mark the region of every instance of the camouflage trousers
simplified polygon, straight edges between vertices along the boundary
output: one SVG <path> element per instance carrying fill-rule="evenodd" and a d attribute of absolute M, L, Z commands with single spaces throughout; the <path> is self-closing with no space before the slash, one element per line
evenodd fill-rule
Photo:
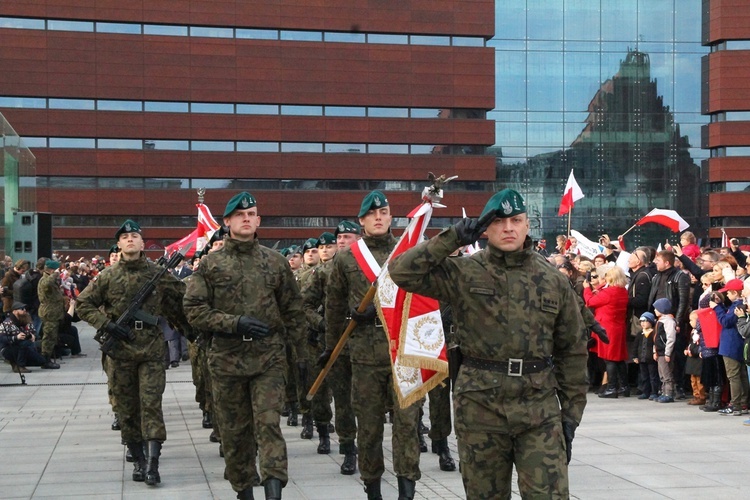
<path fill-rule="evenodd" d="M 333 414 L 331 408 L 331 394 L 328 382 L 328 378 L 322 383 L 312 400 L 308 401 L 306 396 L 322 369 L 316 364 L 320 349 L 305 342 L 304 353 L 300 353 L 298 347 L 298 357 L 301 359 L 303 354 L 306 362 L 306 373 L 298 368 L 296 372 L 298 377 L 297 385 L 298 393 L 298 399 L 300 406 L 300 413 L 304 415 L 310 413 L 317 424 L 327 424 L 332 420 Z"/>
<path fill-rule="evenodd" d="M 162 398 L 165 388 L 166 378 L 164 365 L 161 359 L 148 361 L 135 361 L 116 359 L 109 359 L 107 363 L 109 367 L 109 379 L 114 401 L 114 411 L 119 415 L 121 430 L 121 435 L 124 442 L 134 442 L 154 440 L 164 442 L 167 438 L 162 409 Z"/>
<path fill-rule="evenodd" d="M 211 401 L 210 396 L 211 392 L 210 388 L 209 375 L 207 369 L 207 355 L 206 350 L 197 346 L 195 342 L 191 342 L 188 346 L 188 351 L 191 364 L 192 380 L 195 387 L 195 401 L 199 404 L 199 408 L 203 411 L 211 412 Z"/>
<path fill-rule="evenodd" d="M 420 454 L 417 430 L 417 422 L 419 409 L 418 405 L 412 405 L 404 409 L 400 408 L 393 389 L 393 381 L 391 365 L 377 366 L 352 363 L 352 403 L 359 427 L 357 438 L 361 479 L 366 483 L 380 478 L 385 470 L 383 451 L 384 416 L 386 411 L 387 404 L 392 404 L 394 415 L 392 438 L 393 462 L 394 472 L 398 476 L 417 481 L 421 476 L 419 465 Z"/>
<path fill-rule="evenodd" d="M 352 407 L 352 364 L 349 356 L 345 354 L 341 354 L 337 359 L 332 367 L 327 379 L 329 385 L 333 396 L 335 409 L 335 427 L 339 440 L 340 445 L 347 445 L 355 441 L 357 433 L 357 426 L 353 408 Z"/>
<path fill-rule="evenodd" d="M 45 319 L 42 325 L 42 329 L 43 333 L 42 337 L 41 346 L 42 355 L 50 358 L 54 357 L 54 349 L 58 342 L 60 322 L 50 319 Z"/>
<path fill-rule="evenodd" d="M 271 478 L 279 479 L 285 486 L 288 480 L 288 465 L 286 444 L 279 425 L 280 416 L 285 394 L 285 378 L 286 364 L 282 361 L 268 366 L 264 372 L 251 376 L 211 376 L 211 381 L 215 406 L 214 421 L 219 423 L 227 476 L 234 490 L 239 491 L 252 487 L 256 461 L 256 452 L 261 452 L 259 457 L 261 481 Z M 211 358 L 209 358 L 209 371 L 215 370 Z"/>
<path fill-rule="evenodd" d="M 298 402 L 298 398 L 297 379 L 298 377 L 296 360 L 293 354 L 291 346 L 287 345 L 286 348 L 286 358 L 287 362 L 286 373 L 285 402 L 290 404 Z"/>
<path fill-rule="evenodd" d="M 527 413 L 523 402 L 506 401 L 502 404 L 498 398 L 487 399 L 484 391 L 475 391 L 471 393 L 457 394 L 454 398 L 460 469 L 467 498 L 511 499 L 511 474 L 515 464 L 521 497 L 525 499 L 569 499 L 568 482 L 568 470 L 560 415 L 551 413 L 537 425 L 530 423 L 522 427 L 517 426 L 517 420 L 535 421 Z M 506 426 L 511 432 L 502 432 L 486 429 L 495 426 Z"/>
<path fill-rule="evenodd" d="M 431 440 L 436 441 L 448 437 L 451 433 L 452 428 L 451 417 L 452 417 L 450 403 L 451 396 L 450 383 L 450 379 L 446 378 L 443 383 L 430 390 L 428 394 L 429 400 L 429 411 L 430 429 L 428 435 Z"/>
<path fill-rule="evenodd" d="M 115 411 L 115 400 L 112 388 L 112 363 L 109 362 L 113 359 L 103 353 L 102 352 L 101 358 L 102 368 L 107 377 L 108 401 L 112 408 L 113 412 Z"/>

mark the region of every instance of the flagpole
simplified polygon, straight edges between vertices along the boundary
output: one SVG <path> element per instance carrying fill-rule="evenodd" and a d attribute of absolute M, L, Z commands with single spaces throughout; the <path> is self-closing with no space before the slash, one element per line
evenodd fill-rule
<path fill-rule="evenodd" d="M 570 238 L 571 228 L 571 223 L 572 211 L 573 207 L 571 207 L 568 212 L 567 234 L 567 236 L 568 240 Z"/>
<path fill-rule="evenodd" d="M 629 232 L 633 229 L 638 225 L 637 222 L 636 223 L 623 233 L 619 236 L 623 236 Z"/>

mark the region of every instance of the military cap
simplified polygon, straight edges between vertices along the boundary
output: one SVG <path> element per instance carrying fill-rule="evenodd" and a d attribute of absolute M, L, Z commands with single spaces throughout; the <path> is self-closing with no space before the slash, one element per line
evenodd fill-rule
<path fill-rule="evenodd" d="M 304 255 L 305 252 L 318 246 L 318 239 L 314 238 L 309 238 L 304 242 L 302 246 L 302 250 L 300 253 Z"/>
<path fill-rule="evenodd" d="M 369 210 L 381 208 L 389 206 L 388 201 L 384 194 L 378 190 L 374 190 L 365 196 L 362 202 L 358 216 L 360 218 L 365 216 Z"/>
<path fill-rule="evenodd" d="M 319 246 L 331 244 L 335 244 L 336 242 L 336 236 L 333 234 L 329 232 L 325 232 L 320 235 L 320 236 L 317 241 L 317 246 Z"/>
<path fill-rule="evenodd" d="M 288 249 L 289 251 L 288 256 L 290 257 L 294 255 L 294 254 L 298 254 L 302 255 L 302 250 L 300 246 L 298 245 L 291 245 Z"/>
<path fill-rule="evenodd" d="M 279 252 L 282 256 L 287 257 L 289 256 L 290 248 L 288 247 L 287 247 L 280 249 Z"/>
<path fill-rule="evenodd" d="M 115 244 L 116 245 L 112 245 L 109 250 L 109 254 L 115 253 L 119 253 L 120 251 L 119 247 Z"/>
<path fill-rule="evenodd" d="M 337 226 L 335 230 L 335 236 L 338 236 L 338 234 L 347 233 L 360 235 L 361 231 L 360 227 L 357 223 L 350 221 L 346 220 L 342 220 Z"/>
<path fill-rule="evenodd" d="M 242 210 L 251 208 L 256 206 L 256 200 L 250 193 L 243 191 L 232 197 L 227 204 L 224 212 L 223 217 L 229 217 L 231 213 L 238 209 Z"/>
<path fill-rule="evenodd" d="M 124 233 L 128 233 L 135 232 L 140 234 L 141 230 L 140 226 L 134 221 L 128 218 L 120 227 L 115 234 L 115 239 L 119 239 L 120 235 Z"/>
<path fill-rule="evenodd" d="M 48 269 L 58 269 L 60 266 L 60 262 L 52 259 L 49 259 L 45 261 L 44 267 Z"/>
<path fill-rule="evenodd" d="M 27 306 L 25 303 L 20 302 L 14 302 L 11 309 L 12 311 L 17 310 L 24 310 L 28 307 Z"/>
<path fill-rule="evenodd" d="M 480 218 L 493 211 L 498 218 L 505 218 L 514 216 L 519 214 L 526 213 L 526 206 L 523 197 L 516 191 L 512 189 L 506 188 L 491 197 L 485 206 L 480 216 Z"/>

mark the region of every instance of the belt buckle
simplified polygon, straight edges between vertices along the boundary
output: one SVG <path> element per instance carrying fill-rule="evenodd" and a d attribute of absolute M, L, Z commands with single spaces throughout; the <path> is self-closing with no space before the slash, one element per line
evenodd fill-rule
<path fill-rule="evenodd" d="M 508 358 L 508 370 L 507 372 L 508 376 L 515 376 L 519 377 L 523 375 L 523 359 L 513 358 Z"/>
<path fill-rule="evenodd" d="M 143 321 L 139 320 L 136 320 L 134 323 L 134 329 L 137 330 L 142 330 L 143 328 Z"/>
<path fill-rule="evenodd" d="M 253 341 L 253 337 L 246 337 L 244 334 L 242 337 L 243 342 L 251 342 Z"/>

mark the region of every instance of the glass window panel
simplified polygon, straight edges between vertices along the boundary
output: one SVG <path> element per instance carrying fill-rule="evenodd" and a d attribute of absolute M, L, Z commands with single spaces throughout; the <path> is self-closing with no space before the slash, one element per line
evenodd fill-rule
<path fill-rule="evenodd" d="M 263 104 L 236 104 L 236 114 L 246 114 L 269 115 L 279 115 L 279 105 Z"/>
<path fill-rule="evenodd" d="M 730 40 L 726 42 L 726 50 L 750 50 L 750 40 Z"/>
<path fill-rule="evenodd" d="M 397 35 L 375 34 L 368 34 L 367 39 L 368 43 L 377 44 L 408 44 L 408 35 Z"/>
<path fill-rule="evenodd" d="M 284 115 L 314 116 L 323 116 L 323 106 L 291 105 L 281 105 L 281 114 Z"/>
<path fill-rule="evenodd" d="M 495 48 L 499 51 L 526 51 L 526 40 L 518 40 L 496 39 L 492 39 L 487 42 L 487 46 Z"/>
<path fill-rule="evenodd" d="M 287 152 L 289 153 L 294 152 L 317 153 L 323 152 L 323 147 L 322 143 L 304 143 L 282 142 L 281 145 L 281 152 Z"/>
<path fill-rule="evenodd" d="M 333 143 L 325 143 L 325 153 L 366 153 L 366 148 L 365 144 L 355 144 Z"/>
<path fill-rule="evenodd" d="M 656 92 L 663 98 L 663 104 L 671 109 L 675 109 L 675 90 L 674 86 L 675 80 L 675 58 L 673 54 L 653 53 L 648 54 L 650 61 L 650 73 L 651 81 L 656 81 Z M 685 107 L 682 109 L 700 109 L 699 105 L 700 101 L 700 73 L 699 71 L 694 80 L 697 84 L 697 89 L 694 89 L 697 94 L 697 100 L 698 106 L 693 108 Z M 700 68 L 700 59 L 697 58 L 694 62 Z"/>
<path fill-rule="evenodd" d="M 234 105 L 226 103 L 190 103 L 190 111 L 194 113 L 205 113 L 228 114 L 234 114 Z"/>
<path fill-rule="evenodd" d="M 226 189 L 231 187 L 231 180 L 223 179 L 193 179 L 192 183 L 193 187 L 201 187 L 209 189 Z"/>
<path fill-rule="evenodd" d="M 569 111 L 582 111 L 586 109 L 600 87 L 600 53 L 565 52 L 564 57 L 565 64 L 564 103 L 564 110 Z"/>
<path fill-rule="evenodd" d="M 276 40 L 279 38 L 279 34 L 278 30 L 258 29 L 243 29 L 237 28 L 235 31 L 236 38 L 249 39 Z"/>
<path fill-rule="evenodd" d="M 410 116 L 413 118 L 439 118 L 440 110 L 436 108 L 412 108 L 410 111 Z"/>
<path fill-rule="evenodd" d="M 22 137 L 21 140 L 24 145 L 29 148 L 47 148 L 47 137 Z"/>
<path fill-rule="evenodd" d="M 142 30 L 142 24 L 119 23 L 101 22 L 96 22 L 96 31 L 102 33 L 138 34 L 141 34 Z"/>
<path fill-rule="evenodd" d="M 620 54 L 625 54 L 633 46 L 633 42 L 619 41 L 602 41 L 600 45 L 601 47 L 601 51 L 606 53 L 609 52 Z"/>
<path fill-rule="evenodd" d="M 527 43 L 527 49 L 530 51 L 562 51 L 563 47 L 563 40 L 528 40 Z"/>
<path fill-rule="evenodd" d="M 47 30 L 69 31 L 84 32 L 94 32 L 94 23 L 92 22 L 62 20 L 47 20 Z"/>
<path fill-rule="evenodd" d="M 562 111 L 563 107 L 563 53 L 529 52 L 528 57 L 528 80 L 527 85 L 528 97 L 527 106 L 528 110 L 549 111 Z"/>
<path fill-rule="evenodd" d="M 639 40 L 648 42 L 653 41 L 671 41 L 674 37 L 674 3 L 680 3 L 673 0 L 652 0 L 644 1 L 642 0 L 638 2 L 638 30 Z"/>
<path fill-rule="evenodd" d="M 602 44 L 598 41 L 574 41 L 564 40 L 564 50 L 571 52 L 599 52 Z"/>
<path fill-rule="evenodd" d="M 535 112 L 529 111 L 527 117 L 527 121 L 531 123 L 532 122 L 562 122 L 564 119 L 564 113 L 557 111 L 553 111 Z"/>
<path fill-rule="evenodd" d="M 750 190 L 750 182 L 726 182 L 724 190 L 731 192 L 746 191 Z"/>
<path fill-rule="evenodd" d="M 531 147 L 556 147 L 562 149 L 565 145 L 563 139 L 563 123 L 529 123 L 527 128 L 528 138 L 528 145 Z"/>
<path fill-rule="evenodd" d="M 280 33 L 280 40 L 297 41 L 322 41 L 322 32 L 308 31 L 303 31 L 281 30 Z"/>
<path fill-rule="evenodd" d="M 98 149 L 143 149 L 143 141 L 138 139 L 98 139 L 97 144 Z"/>
<path fill-rule="evenodd" d="M 566 40 L 583 40 L 598 41 L 600 38 L 601 26 L 600 7 L 599 2 L 593 2 L 590 0 L 565 0 L 564 17 L 564 36 Z"/>
<path fill-rule="evenodd" d="M 234 151 L 235 147 L 233 141 L 191 141 L 191 151 L 218 151 L 225 152 Z"/>
<path fill-rule="evenodd" d="M 745 121 L 750 120 L 750 111 L 727 111 L 726 114 L 726 121 Z"/>
<path fill-rule="evenodd" d="M 563 4 L 565 3 L 558 0 L 534 0 L 527 2 L 527 33 L 529 39 L 546 40 L 562 40 L 563 36 Z"/>
<path fill-rule="evenodd" d="M 176 36 L 188 36 L 188 30 L 187 26 L 176 26 L 166 25 L 148 24 L 144 24 L 143 29 L 143 33 L 146 35 L 153 35 Z"/>
<path fill-rule="evenodd" d="M 185 179 L 163 178 L 148 178 L 144 179 L 144 189 L 189 189 L 189 180 Z"/>
<path fill-rule="evenodd" d="M 324 32 L 324 40 L 327 42 L 334 42 L 357 43 L 365 43 L 366 39 L 366 35 L 362 33 L 346 33 L 328 32 Z"/>
<path fill-rule="evenodd" d="M 209 27 L 190 27 L 190 36 L 200 37 L 223 38 L 234 38 L 234 30 L 231 28 Z"/>
<path fill-rule="evenodd" d="M 99 188 L 108 189 L 133 189 L 137 188 L 139 189 L 143 188 L 144 182 L 144 178 L 117 178 L 99 177 L 97 183 Z"/>
<path fill-rule="evenodd" d="M 65 99 L 49 98 L 48 105 L 49 109 L 85 110 L 95 110 L 95 104 L 94 100 L 82 99 Z"/>
<path fill-rule="evenodd" d="M 237 152 L 279 152 L 279 142 L 246 142 L 237 142 Z"/>
<path fill-rule="evenodd" d="M 67 138 L 51 137 L 49 140 L 49 148 L 65 148 L 88 149 L 95 149 L 95 139 L 91 138 Z"/>
<path fill-rule="evenodd" d="M 150 112 L 162 112 L 185 113 L 189 112 L 189 107 L 187 102 L 172 102 L 150 101 L 145 101 L 145 111 Z"/>
<path fill-rule="evenodd" d="M 410 154 L 440 154 L 444 153 L 444 148 L 448 148 L 446 146 L 428 145 L 410 145 Z M 458 150 L 452 154 L 459 154 L 462 148 L 461 146 L 453 146 Z M 449 154 L 446 150 L 444 154 Z"/>
<path fill-rule="evenodd" d="M 563 125 L 563 143 L 566 147 L 570 146 L 577 140 L 582 140 L 586 141 L 586 139 L 581 135 L 586 125 L 585 123 L 575 122 L 568 122 L 566 121 Z"/>
<path fill-rule="evenodd" d="M 478 37 L 467 37 L 453 36 L 452 39 L 452 45 L 454 46 L 477 47 L 481 47 L 485 45 L 485 39 Z"/>
<path fill-rule="evenodd" d="M 409 154 L 409 146 L 401 144 L 368 144 L 368 153 L 387 154 Z"/>
<path fill-rule="evenodd" d="M 702 14 L 702 0 L 679 0 L 675 2 L 675 39 L 679 41 L 701 41 Z"/>
<path fill-rule="evenodd" d="M 500 122 L 525 122 L 527 118 L 526 111 L 515 112 L 517 111 L 506 111 L 494 110 L 487 113 L 487 119 L 494 120 Z"/>
<path fill-rule="evenodd" d="M 726 147 L 726 155 L 727 157 L 750 156 L 750 147 Z"/>
<path fill-rule="evenodd" d="M 496 108 L 505 111 L 521 111 L 526 109 L 526 94 L 527 90 L 526 81 L 527 77 L 526 70 L 526 64 L 527 54 L 524 52 L 506 52 L 497 50 L 495 53 L 495 74 L 503 77 L 496 77 L 496 89 L 495 94 L 496 104 Z"/>
<path fill-rule="evenodd" d="M 13 108 L 43 109 L 47 107 L 46 99 L 42 98 L 18 97 L 0 97 L 0 107 Z"/>
<path fill-rule="evenodd" d="M 189 141 L 185 140 L 144 140 L 144 150 L 163 150 L 186 151 L 189 149 Z"/>
<path fill-rule="evenodd" d="M 495 29 L 496 37 L 508 40 L 524 40 L 526 36 L 527 17 L 525 1 L 515 1 L 511 2 L 504 2 L 501 9 L 496 2 L 495 13 Z"/>
<path fill-rule="evenodd" d="M 97 179 L 90 177 L 50 177 L 49 182 L 50 185 L 56 188 L 69 188 L 92 189 L 97 189 Z"/>
<path fill-rule="evenodd" d="M 410 35 L 410 44 L 422 45 L 445 46 L 450 45 L 450 37 L 446 36 L 438 36 L 414 35 Z"/>
<path fill-rule="evenodd" d="M 101 111 L 127 111 L 138 112 L 143 111 L 143 101 L 130 101 L 108 100 L 97 100 L 97 109 Z"/>
<path fill-rule="evenodd" d="M 324 112 L 326 116 L 351 117 L 362 117 L 366 116 L 366 108 L 364 107 L 331 106 L 325 106 Z"/>
<path fill-rule="evenodd" d="M 501 146 L 501 150 L 502 154 L 498 156 L 502 158 L 517 159 L 525 159 L 527 155 L 527 149 L 524 147 L 511 147 Z"/>
<path fill-rule="evenodd" d="M 368 117 L 378 117 L 401 118 L 408 118 L 409 114 L 409 108 L 397 108 L 375 107 L 368 107 Z"/>
<path fill-rule="evenodd" d="M 0 17 L 0 28 L 34 29 L 39 30 L 45 30 L 45 21 L 42 19 L 31 19 L 7 17 Z"/>

